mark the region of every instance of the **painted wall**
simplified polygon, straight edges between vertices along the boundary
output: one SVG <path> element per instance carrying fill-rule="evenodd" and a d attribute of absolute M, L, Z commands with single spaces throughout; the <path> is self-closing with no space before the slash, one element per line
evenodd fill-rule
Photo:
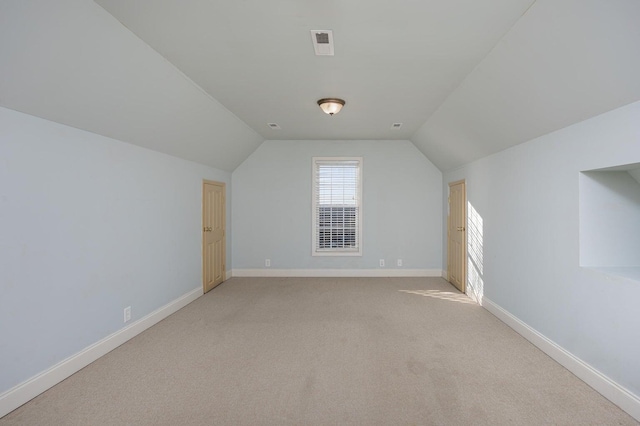
<path fill-rule="evenodd" d="M 6 109 L 0 107 L 0 394 L 123 327 L 123 307 L 132 306 L 132 322 L 175 299 L 201 286 L 201 192 L 202 178 L 230 183 L 231 175 L 212 168 Z M 228 200 L 228 218 L 232 218 Z"/>
<path fill-rule="evenodd" d="M 441 247 L 442 231 L 440 225 L 442 217 L 442 173 L 408 141 L 266 141 L 242 164 L 233 172 L 233 270 L 264 268 L 266 258 L 271 259 L 271 269 L 379 269 L 379 259 L 386 259 L 386 269 L 394 269 L 398 258 L 403 259 L 403 269 L 441 269 L 442 259 Z M 312 257 L 311 249 L 312 160 L 313 156 L 363 156 L 363 255 L 359 257 Z"/>
<path fill-rule="evenodd" d="M 640 316 L 637 309 L 640 296 L 640 281 L 610 275 L 579 266 L 579 187 L 580 171 L 640 162 L 640 103 L 634 103 L 474 162 L 444 175 L 444 187 L 451 181 L 467 179 L 468 204 L 477 214 L 476 220 L 483 224 L 477 247 L 481 251 L 482 269 L 469 272 L 486 297 L 568 351 L 635 394 L 640 396 Z"/>

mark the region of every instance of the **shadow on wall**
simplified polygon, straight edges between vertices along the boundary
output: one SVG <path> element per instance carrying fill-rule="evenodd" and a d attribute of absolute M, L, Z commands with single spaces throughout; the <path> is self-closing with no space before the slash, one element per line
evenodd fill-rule
<path fill-rule="evenodd" d="M 467 235 L 467 281 L 466 292 L 468 296 L 481 305 L 484 291 L 483 274 L 483 219 L 470 202 L 468 202 Z"/>

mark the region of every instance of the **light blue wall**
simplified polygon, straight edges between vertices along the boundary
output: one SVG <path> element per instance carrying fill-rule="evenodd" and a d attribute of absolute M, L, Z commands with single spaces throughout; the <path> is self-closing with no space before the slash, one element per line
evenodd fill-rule
<path fill-rule="evenodd" d="M 123 327 L 123 307 L 132 306 L 132 322 L 201 286 L 201 202 L 202 178 L 230 183 L 231 174 L 210 168 L 0 107 L 0 394 Z M 232 218 L 228 199 L 228 219 Z"/>
<path fill-rule="evenodd" d="M 266 141 L 242 164 L 233 172 L 233 213 L 234 217 L 233 269 L 251 269 L 264 268 L 264 260 L 269 257 L 272 269 L 379 269 L 379 259 L 385 259 L 387 269 L 397 268 L 396 259 L 401 258 L 405 269 L 441 269 L 442 259 L 441 245 L 442 235 L 442 173 L 408 141 Z M 313 156 L 363 156 L 363 257 L 311 257 L 311 226 L 312 160 Z"/>
<path fill-rule="evenodd" d="M 482 272 L 475 277 L 483 286 L 484 296 L 635 394 L 640 396 L 640 318 L 638 304 L 640 300 L 640 281 L 610 275 L 580 266 L 579 246 L 579 189 L 580 171 L 640 162 L 640 103 L 635 103 L 479 160 L 444 175 L 444 188 L 451 181 L 466 179 L 468 202 L 483 220 L 481 247 L 483 263 Z"/>

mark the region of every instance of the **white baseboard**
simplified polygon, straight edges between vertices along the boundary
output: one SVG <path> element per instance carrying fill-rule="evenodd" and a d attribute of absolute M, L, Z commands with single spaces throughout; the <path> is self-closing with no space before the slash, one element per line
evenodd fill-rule
<path fill-rule="evenodd" d="M 127 326 L 93 344 L 35 376 L 7 391 L 0 395 L 0 417 L 2 417 L 65 379 L 142 332 L 198 298 L 203 294 L 202 286 L 195 289 Z"/>
<path fill-rule="evenodd" d="M 231 276 L 238 277 L 442 277 L 443 271 L 439 269 L 234 269 Z"/>
<path fill-rule="evenodd" d="M 482 306 L 537 347 L 605 397 L 625 411 L 640 422 L 640 398 L 563 348 L 484 296 Z"/>

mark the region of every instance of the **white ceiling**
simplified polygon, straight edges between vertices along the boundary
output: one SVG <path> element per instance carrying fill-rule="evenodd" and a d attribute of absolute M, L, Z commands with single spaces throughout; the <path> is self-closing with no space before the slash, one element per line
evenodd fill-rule
<path fill-rule="evenodd" d="M 91 0 L 1 0 L 0 5 L 0 105 L 36 116 L 225 170 L 232 171 L 263 142 L 263 138 L 180 72 Z"/>
<path fill-rule="evenodd" d="M 624 105 L 640 100 L 640 0 L 538 0 L 429 119 L 411 139 L 441 170 L 448 170 L 485 156 Z"/>
<path fill-rule="evenodd" d="M 233 170 L 265 139 L 410 139 L 440 170 L 448 170 L 519 143 L 640 99 L 640 0 L 404 0 L 393 2 L 379 0 L 306 2 L 297 0 L 92 0 L 2 0 L 0 8 L 0 105 L 226 170 Z M 314 57 L 309 30 L 333 29 L 336 56 Z M 320 97 L 341 96 L 348 102 L 341 113 L 333 117 L 325 116 L 315 103 Z M 393 122 L 405 123 L 400 130 L 390 130 Z M 279 123 L 281 130 L 267 128 L 269 122 Z"/>
<path fill-rule="evenodd" d="M 409 139 L 415 132 L 526 10 L 534 0 L 444 0 L 396 1 L 378 0 L 356 1 L 333 0 L 317 1 L 281 0 L 206 1 L 198 0 L 95 0 L 105 9 L 266 139 Z M 335 56 L 315 57 L 309 31 L 322 29 L 333 30 Z M 347 103 L 340 115 L 331 118 L 321 113 L 315 101 L 325 97 L 342 97 Z M 278 123 L 282 129 L 275 132 L 266 125 L 270 122 Z M 403 122 L 403 128 L 394 131 L 390 128 L 394 122 Z"/>

